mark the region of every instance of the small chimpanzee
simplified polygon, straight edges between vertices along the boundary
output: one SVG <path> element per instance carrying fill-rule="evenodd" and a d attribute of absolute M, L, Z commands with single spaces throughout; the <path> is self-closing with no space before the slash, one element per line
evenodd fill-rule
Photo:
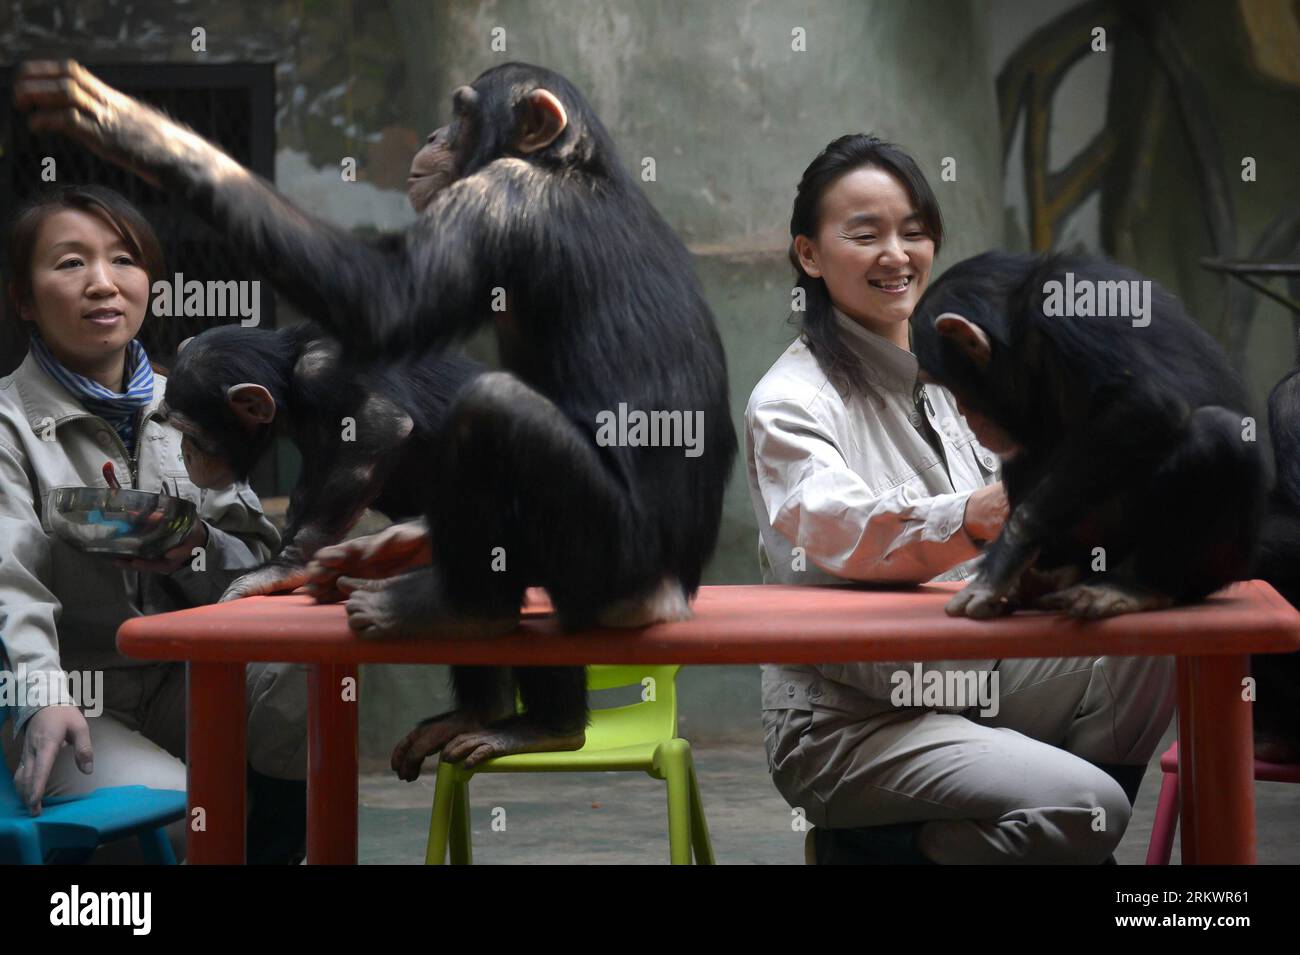
<path fill-rule="evenodd" d="M 291 494 L 287 528 L 281 551 L 268 563 L 232 582 L 221 600 L 293 590 L 307 581 L 307 564 L 320 548 L 338 542 L 371 505 L 395 521 L 422 515 L 430 481 L 428 467 L 447 407 L 456 393 L 484 369 L 466 357 L 429 355 L 369 367 L 349 367 L 338 342 L 308 322 L 273 332 L 234 325 L 215 327 L 183 342 L 168 377 L 165 400 L 153 416 L 182 432 L 182 452 L 191 481 L 203 488 L 224 487 L 246 477 L 278 431 L 288 435 L 302 455 L 300 478 Z"/>
<path fill-rule="evenodd" d="M 722 344 L 686 249 L 635 184 L 586 98 L 564 76 L 519 62 L 495 66 L 453 93 L 451 124 L 435 132 L 413 163 L 410 191 L 427 208 L 411 229 L 369 242 L 312 218 L 208 142 L 156 111 L 103 84 L 73 62 L 25 64 L 14 79 L 15 102 L 35 130 L 60 132 L 180 195 L 260 265 L 279 291 L 358 354 L 389 356 L 441 348 L 491 321 L 505 371 L 481 374 L 454 400 L 433 467 L 426 537 L 402 524 L 374 541 L 320 552 L 320 583 L 349 590 L 348 621 L 361 635 L 513 627 L 527 585 L 544 586 L 564 626 L 639 625 L 686 616 L 719 529 L 723 492 L 736 451 Z M 469 765 L 503 753 L 581 747 L 587 715 L 583 669 L 462 667 L 452 671 L 460 708 L 417 728 L 394 752 L 394 768 L 407 779 L 416 777 L 423 757 L 438 750 Z M 432 563 L 389 580 L 359 583 L 372 559 L 387 570 L 409 551 Z M 606 427 L 609 416 L 628 413 L 660 422 L 655 434 Z M 683 421 L 699 429 L 684 449 Z M 516 688 L 525 712 L 513 714 Z"/>
<path fill-rule="evenodd" d="M 1264 458 L 1247 426 L 1248 404 L 1243 387 L 1215 342 L 1185 314 L 1176 299 L 1132 270 L 1087 257 L 1059 254 L 1040 257 L 991 252 L 955 264 L 924 293 L 911 317 L 913 347 L 924 374 L 952 391 L 978 439 L 1001 457 L 1011 515 L 998 538 L 989 545 L 977 576 L 947 604 L 949 614 L 984 618 L 1021 604 L 1063 610 L 1079 617 L 1099 617 L 1196 601 L 1246 573 L 1254 556 L 1268 476 Z"/>
<path fill-rule="evenodd" d="M 1300 609 L 1300 370 L 1292 371 L 1273 388 L 1269 397 L 1269 424 L 1275 464 L 1275 479 L 1264 522 L 1255 574 L 1273 585 L 1292 605 Z M 1300 652 L 1285 654 L 1259 654 L 1252 656 L 1252 673 L 1256 680 L 1256 702 L 1254 710 L 1255 747 L 1256 757 L 1279 763 L 1300 761 Z"/>

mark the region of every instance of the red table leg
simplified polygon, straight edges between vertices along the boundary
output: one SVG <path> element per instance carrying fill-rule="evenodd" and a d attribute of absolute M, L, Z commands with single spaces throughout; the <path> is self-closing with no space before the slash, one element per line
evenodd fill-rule
<path fill-rule="evenodd" d="M 1242 700 L 1243 679 L 1249 675 L 1249 657 L 1244 655 L 1177 658 L 1179 733 L 1179 788 L 1181 805 L 1182 855 L 1183 864 L 1255 864 L 1256 857 L 1252 704 Z"/>
<path fill-rule="evenodd" d="M 188 806 L 187 861 L 191 864 L 241 864 L 245 863 L 246 705 L 245 663 L 190 663 L 187 672 L 187 744 Z M 201 819 L 202 828 L 194 828 Z M 203 810 L 196 818 L 195 810 Z"/>
<path fill-rule="evenodd" d="M 357 864 L 358 782 L 357 740 L 358 736 L 357 699 L 357 667 L 352 665 L 315 664 L 309 668 L 307 862 L 311 864 Z"/>

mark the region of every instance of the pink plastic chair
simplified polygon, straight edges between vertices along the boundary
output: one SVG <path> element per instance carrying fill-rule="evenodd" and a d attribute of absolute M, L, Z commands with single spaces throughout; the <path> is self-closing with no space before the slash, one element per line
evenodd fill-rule
<path fill-rule="evenodd" d="M 1146 865 L 1168 865 L 1171 857 L 1174 835 L 1178 824 L 1180 809 L 1178 786 L 1178 744 L 1176 740 L 1161 757 L 1160 763 L 1163 776 L 1153 828 L 1146 861 Z M 1300 784 L 1300 764 L 1283 764 L 1266 762 L 1256 759 L 1254 777 L 1255 781 L 1268 781 Z"/>

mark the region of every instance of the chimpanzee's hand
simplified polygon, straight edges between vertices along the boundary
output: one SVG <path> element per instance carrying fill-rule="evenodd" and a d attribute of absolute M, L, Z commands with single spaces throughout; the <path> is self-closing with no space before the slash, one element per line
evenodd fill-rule
<path fill-rule="evenodd" d="M 276 559 L 268 564 L 238 578 L 230 584 L 218 602 L 224 602 L 257 595 L 265 595 L 291 592 L 307 582 L 306 564 Z"/>
<path fill-rule="evenodd" d="M 163 113 L 103 83 L 75 61 L 30 61 L 20 66 L 14 80 L 14 105 L 27 116 L 32 131 L 62 134 L 80 143 L 107 160 L 132 171 L 154 185 L 160 184 L 156 172 L 163 162 L 183 161 L 196 166 L 205 166 L 217 177 L 239 166 L 192 131 L 166 117 Z"/>
<path fill-rule="evenodd" d="M 1006 594 L 977 575 L 949 601 L 945 608 L 946 613 L 951 616 L 965 616 L 976 619 L 988 619 L 1008 613 L 1010 608 L 1006 598 Z"/>
<path fill-rule="evenodd" d="M 14 102 L 17 108 L 28 115 L 29 126 L 33 131 L 58 133 L 74 139 L 110 161 L 128 165 L 138 141 L 133 129 L 144 107 L 138 102 L 103 83 L 73 60 L 57 61 L 30 61 L 19 66 L 14 82 Z"/>

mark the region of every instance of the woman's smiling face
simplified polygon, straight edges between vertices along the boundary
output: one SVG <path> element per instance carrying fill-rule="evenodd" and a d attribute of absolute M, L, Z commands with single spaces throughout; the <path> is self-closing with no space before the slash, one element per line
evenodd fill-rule
<path fill-rule="evenodd" d="M 36 322 L 42 337 L 56 357 L 74 370 L 98 366 L 114 352 L 122 352 L 139 331 L 144 319 L 150 292 L 149 276 L 121 234 L 105 220 L 89 212 L 67 209 L 46 216 L 36 234 L 31 273 L 32 298 L 19 309 L 22 319 Z"/>
<path fill-rule="evenodd" d="M 873 166 L 862 166 L 842 176 L 822 195 L 818 235 L 796 238 L 796 250 L 805 273 L 824 279 L 832 301 L 841 311 L 869 329 L 887 337 L 901 323 L 906 323 L 928 282 L 934 255 L 934 243 L 904 185 L 889 172 Z"/>

